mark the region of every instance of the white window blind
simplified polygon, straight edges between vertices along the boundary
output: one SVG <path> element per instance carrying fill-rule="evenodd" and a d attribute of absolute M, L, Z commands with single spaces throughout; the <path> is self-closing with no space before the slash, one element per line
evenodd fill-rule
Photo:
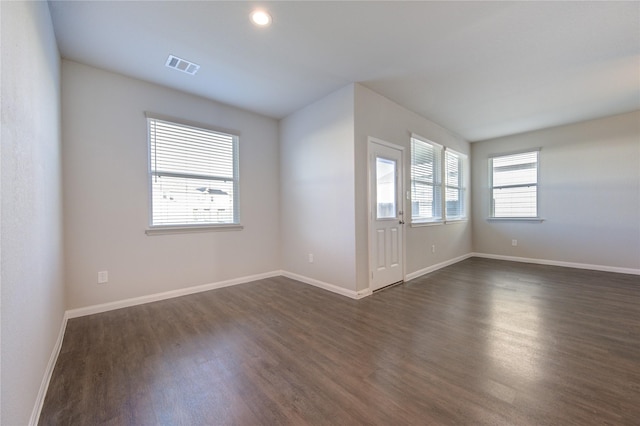
<path fill-rule="evenodd" d="M 151 194 L 151 226 L 173 226 L 235 224 L 239 224 L 238 199 L 238 136 L 148 117 L 149 153 L 149 170 Z"/>
<path fill-rule="evenodd" d="M 538 186 L 538 164 L 539 150 L 494 157 L 490 159 L 491 193 L 491 216 L 495 218 L 532 218 L 538 216 L 537 190 Z"/>
<path fill-rule="evenodd" d="M 442 147 L 434 143 L 430 143 L 414 137 L 411 138 L 411 191 L 412 223 L 442 221 L 442 169 L 441 165 L 442 161 Z"/>
<path fill-rule="evenodd" d="M 446 219 L 462 219 L 466 217 L 464 201 L 465 197 L 464 178 L 464 162 L 465 156 L 450 149 L 446 149 L 445 154 L 445 192 L 446 208 L 445 215 Z"/>

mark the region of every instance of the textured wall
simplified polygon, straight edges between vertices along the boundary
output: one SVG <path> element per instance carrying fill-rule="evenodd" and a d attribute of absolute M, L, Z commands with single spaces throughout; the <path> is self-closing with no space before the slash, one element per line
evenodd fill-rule
<path fill-rule="evenodd" d="M 1 425 L 24 425 L 28 423 L 36 401 L 39 389 L 63 319 L 64 309 L 60 125 L 60 63 L 47 3 L 43 2 L 0 2 L 2 66 L 1 89 L 2 138 L 1 157 L 1 293 L 2 297 L 1 322 Z"/>
<path fill-rule="evenodd" d="M 283 270 L 350 290 L 355 292 L 355 222 L 354 205 L 353 86 L 349 85 L 310 105 L 282 120 L 280 125 L 281 191 L 281 227 Z M 308 254 L 314 254 L 314 263 L 309 263 Z"/>
<path fill-rule="evenodd" d="M 558 261 L 619 268 L 640 269 L 640 112 L 625 114 L 481 142 L 472 143 L 473 195 L 474 210 L 473 219 L 474 251 L 481 253 Z M 488 155 L 527 149 L 541 147 L 539 162 L 539 212 L 544 222 L 489 221 Z M 516 248 L 511 245 L 511 239 L 519 240 Z"/>
<path fill-rule="evenodd" d="M 470 149 L 467 141 L 429 120 L 412 112 L 365 87 L 359 84 L 355 85 L 356 101 L 355 157 L 356 165 L 356 218 L 358 273 L 358 290 L 368 287 L 367 206 L 367 141 L 370 136 L 405 148 L 405 189 L 410 189 L 410 141 L 411 133 L 416 133 L 423 137 L 467 155 Z M 471 253 L 471 221 L 463 221 L 440 225 L 413 227 L 405 224 L 405 274 L 418 272 L 437 264 Z M 473 207 L 469 201 L 469 174 L 467 173 L 467 206 L 469 213 Z M 432 253 L 431 247 L 436 245 L 436 252 Z M 409 211 L 407 203 L 404 210 Z"/>
<path fill-rule="evenodd" d="M 62 72 L 62 115 L 64 171 L 65 245 L 68 308 L 78 308 L 217 282 L 279 270 L 279 205 L 278 124 L 275 120 L 184 93 L 63 59 Z M 146 111 L 202 124 L 239 133 L 240 217 L 244 230 L 147 236 L 144 232 L 148 226 L 149 205 Z M 109 283 L 97 285 L 97 271 L 109 271 Z"/>

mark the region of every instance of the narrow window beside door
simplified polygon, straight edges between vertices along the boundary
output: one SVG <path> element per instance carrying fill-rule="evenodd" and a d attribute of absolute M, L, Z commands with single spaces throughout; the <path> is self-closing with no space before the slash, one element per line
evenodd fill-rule
<path fill-rule="evenodd" d="M 441 166 L 442 162 L 442 146 L 413 137 L 411 140 L 411 211 L 412 223 L 433 222 L 441 221 L 443 217 L 442 206 Z"/>

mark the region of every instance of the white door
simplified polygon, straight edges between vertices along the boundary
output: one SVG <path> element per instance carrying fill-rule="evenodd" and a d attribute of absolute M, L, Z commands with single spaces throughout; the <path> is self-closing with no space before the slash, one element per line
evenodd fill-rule
<path fill-rule="evenodd" d="M 369 230 L 370 287 L 372 291 L 376 290 L 403 280 L 403 197 L 403 169 L 402 164 L 403 148 L 370 138 L 369 143 L 369 197 L 370 201 Z"/>

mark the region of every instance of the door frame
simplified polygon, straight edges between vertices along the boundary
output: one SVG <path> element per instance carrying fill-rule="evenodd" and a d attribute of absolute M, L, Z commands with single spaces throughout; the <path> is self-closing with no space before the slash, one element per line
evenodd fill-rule
<path fill-rule="evenodd" d="M 371 258 L 374 248 L 371 236 L 375 213 L 372 207 L 373 196 L 372 191 L 372 183 L 374 170 L 372 168 L 373 144 L 381 145 L 385 147 L 399 151 L 401 164 L 401 172 L 398 180 L 399 208 L 403 213 L 403 218 L 406 226 L 406 211 L 405 176 L 405 147 L 376 138 L 369 136 L 367 142 L 367 152 L 366 156 L 367 168 L 367 246 L 368 250 L 367 257 L 367 270 L 369 295 L 373 292 L 372 288 L 373 280 L 373 264 Z M 406 280 L 406 233 L 405 226 L 402 226 L 402 250 L 401 269 L 402 281 Z"/>

